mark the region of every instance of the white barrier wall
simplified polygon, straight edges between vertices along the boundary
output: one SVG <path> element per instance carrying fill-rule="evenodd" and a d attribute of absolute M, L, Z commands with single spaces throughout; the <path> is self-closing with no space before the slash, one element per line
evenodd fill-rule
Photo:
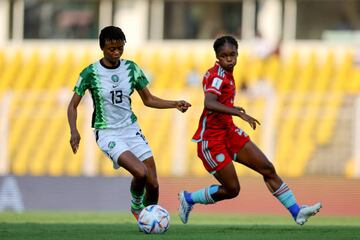
<path fill-rule="evenodd" d="M 8 1 L 0 1 L 0 46 L 6 42 L 8 40 L 9 36 L 9 27 L 10 5 Z"/>

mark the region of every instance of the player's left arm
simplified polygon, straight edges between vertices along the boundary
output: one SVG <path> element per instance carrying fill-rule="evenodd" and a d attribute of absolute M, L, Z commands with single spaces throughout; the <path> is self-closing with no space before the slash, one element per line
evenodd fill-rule
<path fill-rule="evenodd" d="M 186 112 L 191 105 L 191 104 L 184 100 L 168 100 L 162 99 L 152 94 L 147 87 L 145 87 L 141 89 L 137 89 L 138 92 L 145 106 L 161 109 L 171 108 L 175 108 L 182 112 Z"/>

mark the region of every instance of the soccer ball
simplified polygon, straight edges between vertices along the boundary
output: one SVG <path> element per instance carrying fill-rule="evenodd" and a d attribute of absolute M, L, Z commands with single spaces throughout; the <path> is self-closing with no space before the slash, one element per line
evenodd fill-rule
<path fill-rule="evenodd" d="M 170 221 L 170 216 L 167 210 L 164 208 L 158 205 L 149 205 L 142 210 L 139 215 L 138 221 L 138 225 L 141 231 L 142 231 L 147 234 L 157 234 L 166 232 L 168 230 Z"/>

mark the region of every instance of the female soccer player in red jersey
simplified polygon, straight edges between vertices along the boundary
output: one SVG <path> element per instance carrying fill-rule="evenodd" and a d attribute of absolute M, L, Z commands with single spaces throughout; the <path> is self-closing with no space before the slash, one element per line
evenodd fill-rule
<path fill-rule="evenodd" d="M 183 223 L 187 223 L 190 211 L 195 203 L 208 204 L 212 204 L 222 200 L 234 198 L 239 195 L 240 187 L 238 178 L 234 167 L 233 160 L 250 168 L 262 175 L 266 185 L 271 192 L 289 211 L 297 224 L 303 225 L 309 217 L 317 213 L 321 207 L 321 202 L 310 206 L 305 205 L 300 207 L 297 203 L 293 193 L 277 174 L 273 165 L 256 145 L 252 142 L 247 134 L 242 130 L 234 125 L 232 116 L 236 116 L 249 123 L 254 130 L 259 122 L 259 121 L 247 114 L 243 108 L 234 106 L 235 90 L 235 82 L 233 76 L 233 69 L 237 62 L 238 50 L 238 44 L 235 38 L 231 36 L 224 36 L 215 40 L 213 46 L 217 60 L 214 66 L 208 70 L 203 79 L 203 87 L 205 96 L 204 107 L 199 123 L 199 127 L 193 137 L 193 141 L 197 142 L 197 149 L 198 155 L 207 171 L 217 179 L 220 185 L 213 185 L 193 192 L 181 191 L 179 194 L 179 214 Z"/>

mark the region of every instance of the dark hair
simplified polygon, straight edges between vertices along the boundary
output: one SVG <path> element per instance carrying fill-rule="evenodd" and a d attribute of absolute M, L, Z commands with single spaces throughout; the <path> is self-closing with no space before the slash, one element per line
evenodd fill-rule
<path fill-rule="evenodd" d="M 238 43 L 236 39 L 232 36 L 226 35 L 227 36 L 223 36 L 216 39 L 213 45 L 214 50 L 217 55 L 218 52 L 220 47 L 224 46 L 226 42 L 227 43 L 234 45 L 238 50 Z"/>
<path fill-rule="evenodd" d="M 121 40 L 126 42 L 126 38 L 125 35 L 121 29 L 121 28 L 113 26 L 107 26 L 102 29 L 99 36 L 99 41 L 100 47 L 102 50 L 105 45 L 105 42 L 110 40 Z"/>

